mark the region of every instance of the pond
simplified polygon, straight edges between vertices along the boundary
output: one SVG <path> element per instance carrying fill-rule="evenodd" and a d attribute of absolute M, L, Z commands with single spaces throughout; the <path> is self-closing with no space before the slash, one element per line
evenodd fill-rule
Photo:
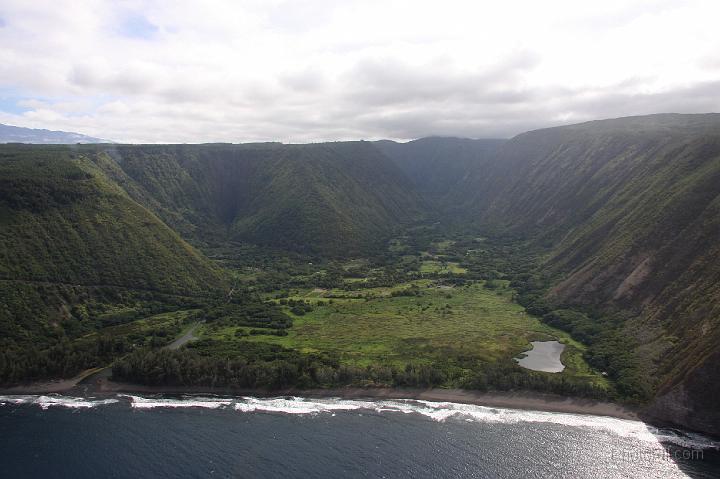
<path fill-rule="evenodd" d="M 533 349 L 522 353 L 521 358 L 514 358 L 520 366 L 531 370 L 555 373 L 563 371 L 565 367 L 561 361 L 561 355 L 565 348 L 565 345 L 557 341 L 531 341 Z"/>

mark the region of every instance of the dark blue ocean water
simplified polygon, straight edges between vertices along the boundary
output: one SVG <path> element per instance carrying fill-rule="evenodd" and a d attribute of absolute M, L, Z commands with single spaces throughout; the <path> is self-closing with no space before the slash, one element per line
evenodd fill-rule
<path fill-rule="evenodd" d="M 697 449 L 714 443 L 705 437 L 653 429 L 638 422 L 591 416 L 530 412 L 441 403 L 406 401 L 372 401 L 229 398 L 172 398 L 112 396 L 107 401 L 53 397 L 4 397 L 0 401 L 0 478 L 83 478 L 286 477 L 397 477 L 420 478 L 462 477 L 517 478 L 720 477 L 720 461 L 716 452 Z M 677 460 L 683 453 L 694 458 Z"/>

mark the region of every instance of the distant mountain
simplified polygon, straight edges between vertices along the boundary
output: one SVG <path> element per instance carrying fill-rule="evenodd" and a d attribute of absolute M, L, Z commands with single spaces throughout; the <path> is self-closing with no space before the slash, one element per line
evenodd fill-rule
<path fill-rule="evenodd" d="M 88 143 L 109 143 L 109 141 L 72 132 L 56 131 L 41 129 L 33 129 L 0 124 L 0 143 L 18 143 L 41 144 L 65 144 Z"/>
<path fill-rule="evenodd" d="M 190 294 L 220 283 L 206 259 L 181 239 L 203 246 L 242 241 L 312 254 L 345 255 L 360 254 L 383 246 L 390 236 L 406 225 L 422 218 L 426 206 L 402 172 L 368 141 L 309 145 L 257 144 L 235 145 L 109 145 L 59 146 L 9 145 L 0 147 L 0 198 L 1 244 L 0 279 L 136 286 L 168 292 Z"/>
<path fill-rule="evenodd" d="M 453 191 L 469 172 L 483 168 L 486 163 L 494 158 L 498 150 L 507 140 L 495 139 L 471 139 L 444 137 L 427 137 L 403 143 L 386 140 L 375 142 L 376 146 L 385 154 L 404 172 L 421 194 L 440 207 L 448 194 Z"/>
<path fill-rule="evenodd" d="M 187 238 L 201 244 L 240 240 L 314 254 L 346 255 L 366 252 L 380 246 L 401 227 L 421 218 L 426 206 L 404 174 L 368 141 L 306 145 L 258 144 L 232 145 L 119 145 L 98 150 L 94 158 L 132 197 L 150 209 Z"/>

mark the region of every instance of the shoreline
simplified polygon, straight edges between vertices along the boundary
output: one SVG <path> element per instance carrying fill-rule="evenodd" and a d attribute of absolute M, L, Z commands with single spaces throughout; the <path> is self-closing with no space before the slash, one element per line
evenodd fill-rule
<path fill-rule="evenodd" d="M 293 396 L 311 398 L 374 399 L 401 400 L 405 399 L 456 403 L 510 409 L 603 416 L 629 420 L 642 421 L 637 412 L 627 407 L 614 403 L 546 394 L 522 392 L 481 392 L 458 389 L 443 389 L 439 388 L 421 389 L 389 388 L 369 388 L 355 387 L 324 389 L 312 389 L 250 390 L 237 390 L 221 388 L 153 387 L 119 383 L 108 383 L 109 388 L 102 390 L 106 392 L 113 392 L 151 394 L 203 394 L 234 395 L 264 397 Z"/>
<path fill-rule="evenodd" d="M 207 394 L 262 397 L 295 396 L 307 398 L 316 398 L 420 400 L 438 402 L 448 402 L 500 408 L 601 416 L 637 421 L 643 421 L 640 412 L 633 408 L 616 403 L 544 393 L 520 392 L 483 392 L 459 389 L 430 388 L 426 389 L 398 388 L 379 388 L 347 387 L 327 389 L 302 389 L 290 388 L 274 390 L 207 387 L 199 386 L 151 386 L 110 381 L 102 369 L 86 371 L 72 379 L 34 383 L 0 390 L 0 394 L 22 394 L 65 393 L 83 395 L 122 393 L 153 394 Z"/>
<path fill-rule="evenodd" d="M 0 387 L 0 394 L 7 395 L 26 395 L 52 393 L 61 393 L 68 392 L 78 387 L 80 383 L 87 380 L 93 376 L 102 372 L 107 368 L 101 367 L 97 367 L 86 370 L 71 378 L 39 381 L 5 388 Z"/>

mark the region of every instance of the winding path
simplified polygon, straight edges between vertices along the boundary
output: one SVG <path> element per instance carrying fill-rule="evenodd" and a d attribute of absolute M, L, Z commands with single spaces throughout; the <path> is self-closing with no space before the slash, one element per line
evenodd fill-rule
<path fill-rule="evenodd" d="M 185 334 L 168 345 L 166 348 L 172 350 L 176 350 L 191 341 L 198 339 L 194 334 L 198 327 L 200 326 L 201 322 L 196 322 L 189 328 Z"/>

